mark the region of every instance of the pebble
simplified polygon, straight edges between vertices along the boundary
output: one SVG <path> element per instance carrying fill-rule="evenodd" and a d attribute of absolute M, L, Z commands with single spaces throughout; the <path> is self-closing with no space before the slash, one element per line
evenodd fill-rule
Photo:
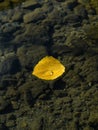
<path fill-rule="evenodd" d="M 1 97 L 0 98 L 0 114 L 6 113 L 12 110 L 11 107 L 10 101 L 7 101 Z"/>
<path fill-rule="evenodd" d="M 82 21 L 81 16 L 80 15 L 70 14 L 66 16 L 64 22 L 69 25 L 80 26 L 80 25 Z"/>
<path fill-rule="evenodd" d="M 16 22 L 12 22 L 14 23 L 5 23 L 5 24 L 1 26 L 1 29 L 2 33 L 12 33 L 18 29 L 19 29 L 19 24 Z"/>
<path fill-rule="evenodd" d="M 22 17 L 23 13 L 18 11 L 19 12 L 15 12 L 13 16 L 11 17 L 11 21 L 14 22 L 18 22 L 22 21 Z M 19 26 L 18 23 L 17 25 Z"/>
<path fill-rule="evenodd" d="M 30 46 L 26 47 L 28 46 L 22 46 L 17 49 L 17 56 L 18 56 L 22 67 L 25 68 L 23 67 L 28 67 L 28 69 L 32 70 L 33 66 L 37 63 L 39 58 L 42 57 L 44 57 L 46 54 L 47 56 L 47 54 L 46 50 L 44 46 L 40 46 L 32 45 L 32 47 Z"/>
<path fill-rule="evenodd" d="M 13 55 L 14 56 L 10 56 L 3 58 L 5 59 L 1 61 L 0 64 L 0 75 L 9 74 L 13 74 L 19 71 L 20 71 L 20 69 L 21 67 L 18 59 L 17 56 Z"/>
<path fill-rule="evenodd" d="M 22 95 L 23 98 L 24 96 L 24 102 L 30 106 L 34 105 L 34 104 L 36 100 L 40 95 L 44 93 L 44 92 L 47 87 L 48 86 L 40 81 L 38 82 L 39 81 L 34 81 L 33 84 L 34 84 L 32 88 L 32 82 L 29 82 L 22 85 L 19 89 L 19 93 L 23 94 Z M 39 87 L 40 84 L 41 87 Z"/>
<path fill-rule="evenodd" d="M 35 0 L 31 1 L 33 0 L 29 0 L 27 1 L 26 1 L 22 3 L 22 8 L 27 9 L 35 10 L 33 9 L 37 8 L 42 7 L 40 6 L 42 5 Z"/>
<path fill-rule="evenodd" d="M 28 13 L 23 16 L 24 23 L 28 23 L 33 22 L 35 23 L 36 22 L 44 19 L 45 17 L 44 11 L 43 13 L 41 10 L 42 9 L 37 9 L 33 11 Z"/>
<path fill-rule="evenodd" d="M 84 19 L 87 19 L 88 18 L 88 14 L 86 8 L 85 10 L 85 6 L 81 5 L 79 5 L 75 7 L 74 10 L 75 14 L 79 15 L 78 14 Z"/>

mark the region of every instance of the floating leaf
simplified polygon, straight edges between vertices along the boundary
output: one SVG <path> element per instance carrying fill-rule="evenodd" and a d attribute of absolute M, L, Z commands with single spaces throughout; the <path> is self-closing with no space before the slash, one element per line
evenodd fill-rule
<path fill-rule="evenodd" d="M 55 58 L 51 56 L 47 56 L 45 57 L 39 61 L 37 65 L 35 66 L 33 71 L 32 74 L 41 79 L 48 80 L 53 80 L 57 78 L 62 75 L 65 71 L 65 67 L 60 63 L 60 61 Z"/>

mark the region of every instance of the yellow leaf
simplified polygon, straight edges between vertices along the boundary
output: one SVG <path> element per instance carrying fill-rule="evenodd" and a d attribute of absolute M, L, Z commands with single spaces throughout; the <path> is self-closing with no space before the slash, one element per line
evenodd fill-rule
<path fill-rule="evenodd" d="M 35 66 L 33 71 L 32 74 L 41 79 L 48 80 L 53 80 L 57 78 L 62 75 L 65 71 L 65 67 L 60 63 L 60 61 L 55 58 L 51 56 L 47 56 L 45 57 L 39 61 L 37 65 Z"/>

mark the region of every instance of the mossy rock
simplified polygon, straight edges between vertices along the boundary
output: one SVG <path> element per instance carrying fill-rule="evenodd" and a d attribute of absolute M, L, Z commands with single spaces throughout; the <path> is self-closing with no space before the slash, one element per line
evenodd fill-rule
<path fill-rule="evenodd" d="M 85 5 L 85 6 L 87 10 L 91 8 L 94 8 L 95 9 L 97 14 L 98 14 L 98 0 L 78 0 L 78 2 L 84 5 Z"/>
<path fill-rule="evenodd" d="M 94 24 L 93 24 L 86 26 L 84 26 L 84 29 L 88 38 L 95 40 L 97 40 L 98 38 L 98 23 Z"/>
<path fill-rule="evenodd" d="M 0 10 L 9 9 L 7 8 L 12 8 L 18 4 L 24 1 L 27 1 L 25 0 L 5 0 L 2 2 L 0 2 Z"/>
<path fill-rule="evenodd" d="M 97 129 L 98 127 L 97 123 L 98 125 L 98 113 L 91 112 L 93 113 L 90 114 L 89 121 L 89 125 L 92 127 Z"/>
<path fill-rule="evenodd" d="M 94 8 L 95 8 L 97 15 L 98 13 L 98 0 L 91 0 L 90 5 Z"/>
<path fill-rule="evenodd" d="M 93 128 L 89 126 L 87 126 L 82 130 L 93 130 Z"/>

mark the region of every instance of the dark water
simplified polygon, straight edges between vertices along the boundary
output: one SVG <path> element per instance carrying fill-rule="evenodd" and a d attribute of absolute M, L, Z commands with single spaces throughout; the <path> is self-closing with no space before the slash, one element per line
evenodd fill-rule
<path fill-rule="evenodd" d="M 1 130 L 20 130 L 24 129 L 35 130 L 96 130 L 98 129 L 98 17 L 97 0 L 92 0 L 87 2 L 83 0 L 84 1 L 71 0 L 67 1 L 61 0 L 44 0 L 28 0 L 30 1 L 16 3 L 12 1 L 5 3 L 8 1 L 4 1 L 4 5 L 0 0 L 0 9 L 1 7 L 0 16 L 0 126 Z M 37 63 L 44 57 L 50 55 L 54 57 L 60 61 L 64 65 L 65 69 L 65 73 L 60 77 L 52 81 L 48 81 L 42 80 L 32 75 L 32 72 Z M 59 68 L 54 63 L 55 68 Z"/>

